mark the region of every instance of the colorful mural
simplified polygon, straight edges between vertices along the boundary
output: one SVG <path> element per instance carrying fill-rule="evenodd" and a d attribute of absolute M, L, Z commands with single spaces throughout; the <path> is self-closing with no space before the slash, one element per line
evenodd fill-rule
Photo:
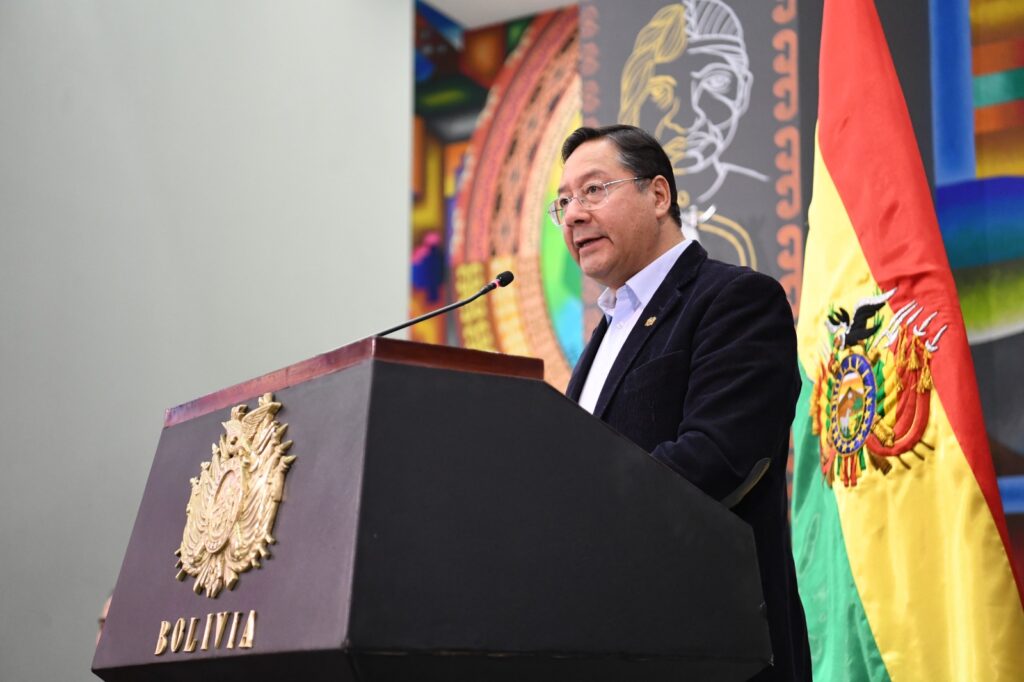
<path fill-rule="evenodd" d="M 417 68 L 413 231 L 414 235 L 412 315 L 472 294 L 503 269 L 516 273 L 516 286 L 412 330 L 412 339 L 544 358 L 548 382 L 563 389 L 583 345 L 581 277 L 563 245 L 559 230 L 547 221 L 546 206 L 553 198 L 561 165 L 557 156 L 562 139 L 580 122 L 576 8 L 549 12 L 504 24 L 465 31 L 426 4 L 417 4 Z"/>
<path fill-rule="evenodd" d="M 464 154 L 494 79 L 521 35 L 525 22 L 512 22 L 506 25 L 468 31 L 425 3 L 417 3 L 414 42 L 415 74 L 412 181 L 413 197 L 412 224 L 413 234 L 411 315 L 418 315 L 450 302 L 447 251 L 452 212 Z M 455 343 L 449 319 L 439 317 L 410 329 L 411 339 L 431 343 Z"/>
<path fill-rule="evenodd" d="M 955 278 L 971 345 L 992 453 L 1017 559 L 1024 564 L 1024 365 L 1019 359 L 1024 353 L 1024 4 L 992 0 L 931 0 L 933 113 L 935 148 L 936 207 L 950 263 Z"/>
<path fill-rule="evenodd" d="M 410 314 L 416 315 L 473 293 L 506 268 L 516 273 L 516 287 L 411 330 L 412 339 L 542 357 L 548 381 L 562 390 L 599 314 L 595 304 L 600 287 L 582 277 L 565 249 L 559 229 L 548 220 L 545 207 L 554 197 L 561 166 L 558 154 L 562 140 L 578 125 L 632 122 L 657 133 L 674 156 L 687 235 L 699 239 L 717 258 L 751 266 L 780 278 L 797 310 L 803 246 L 796 63 L 797 41 L 795 0 L 752 5 L 714 0 L 650 1 L 633 6 L 609 1 L 592 2 L 468 32 L 424 3 L 417 4 L 413 241 L 413 294 Z M 699 79 L 690 84 L 690 66 L 703 64 Z M 677 130 L 687 125 L 689 143 Z"/>

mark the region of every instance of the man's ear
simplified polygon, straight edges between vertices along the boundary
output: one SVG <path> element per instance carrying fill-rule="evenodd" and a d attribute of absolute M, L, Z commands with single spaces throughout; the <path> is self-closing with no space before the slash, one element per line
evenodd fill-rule
<path fill-rule="evenodd" d="M 667 215 L 671 206 L 671 193 L 668 181 L 663 176 L 659 175 L 651 179 L 651 189 L 655 202 L 656 213 L 659 218 Z"/>

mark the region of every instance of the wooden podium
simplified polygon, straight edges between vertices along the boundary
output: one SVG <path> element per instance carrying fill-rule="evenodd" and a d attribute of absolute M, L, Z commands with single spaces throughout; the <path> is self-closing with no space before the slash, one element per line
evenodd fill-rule
<path fill-rule="evenodd" d="M 737 517 L 543 382 L 540 360 L 371 338 L 169 410 L 92 669 L 104 680 L 516 681 L 745 680 L 770 662 L 770 645 L 752 533 Z M 265 419 L 286 425 L 294 462 L 279 476 L 271 555 L 213 598 L 193 592 L 194 578 L 177 581 L 174 555 L 200 504 L 189 480 L 218 475 L 205 506 L 232 522 L 199 526 L 202 560 L 214 567 L 221 547 L 244 546 L 244 525 L 260 504 L 235 500 L 260 475 L 229 457 L 211 466 L 211 443 L 233 453 L 238 441 L 222 424 L 243 413 L 231 408 L 246 403 L 249 415 L 259 415 L 258 398 L 270 392 L 280 409 Z"/>

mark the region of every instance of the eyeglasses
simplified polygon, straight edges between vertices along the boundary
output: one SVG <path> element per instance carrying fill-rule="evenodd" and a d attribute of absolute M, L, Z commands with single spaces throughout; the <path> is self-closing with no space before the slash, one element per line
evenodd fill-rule
<path fill-rule="evenodd" d="M 548 209 L 549 216 L 556 226 L 563 227 L 565 213 L 571 201 L 576 200 L 583 209 L 590 210 L 597 209 L 606 203 L 609 197 L 609 187 L 617 184 L 639 180 L 650 179 L 644 175 L 630 178 L 615 180 L 603 183 L 592 183 L 583 187 L 579 195 L 561 196 L 555 199 L 550 205 Z"/>

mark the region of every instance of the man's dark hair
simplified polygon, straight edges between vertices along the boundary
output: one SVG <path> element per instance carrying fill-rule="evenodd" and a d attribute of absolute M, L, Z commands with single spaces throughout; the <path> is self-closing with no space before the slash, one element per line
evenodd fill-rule
<path fill-rule="evenodd" d="M 671 200 L 669 215 L 676 224 L 681 226 L 681 213 L 679 207 L 674 173 L 669 158 L 657 140 L 643 130 L 634 126 L 618 124 L 598 128 L 582 127 L 577 129 L 566 138 L 562 148 L 562 158 L 563 164 L 575 150 L 583 143 L 602 138 L 607 138 L 613 141 L 619 151 L 620 163 L 637 176 L 650 179 L 660 175 L 666 179 L 670 188 Z"/>

